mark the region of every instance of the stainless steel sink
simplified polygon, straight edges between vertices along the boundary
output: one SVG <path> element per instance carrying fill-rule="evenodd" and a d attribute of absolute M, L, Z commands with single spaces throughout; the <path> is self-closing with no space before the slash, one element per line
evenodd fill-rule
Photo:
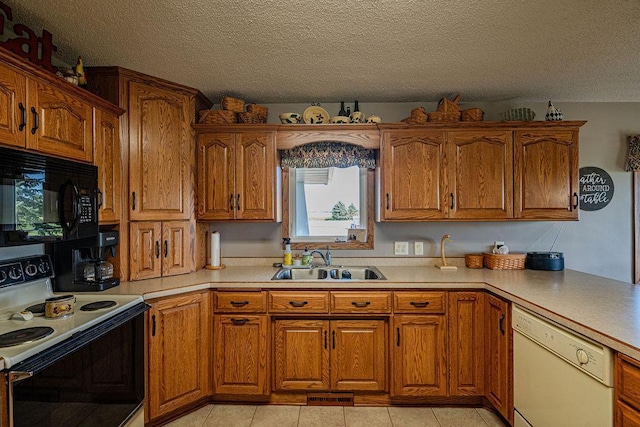
<path fill-rule="evenodd" d="M 306 269 L 300 269 L 280 268 L 270 280 L 312 281 L 322 281 L 320 280 L 335 281 L 366 280 L 386 280 L 386 278 L 376 267 L 368 266 L 364 267 L 360 266 L 355 266 L 351 267 L 345 266 L 329 266 L 325 267 L 317 267 Z"/>

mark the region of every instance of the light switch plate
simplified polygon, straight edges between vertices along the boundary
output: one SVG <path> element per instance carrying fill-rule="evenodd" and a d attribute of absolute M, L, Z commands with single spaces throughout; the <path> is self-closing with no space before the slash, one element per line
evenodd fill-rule
<path fill-rule="evenodd" d="M 394 255 L 409 255 L 409 243 L 407 242 L 394 242 Z"/>
<path fill-rule="evenodd" d="M 414 255 L 419 256 L 424 255 L 424 249 L 423 242 L 421 241 L 418 241 L 414 242 Z"/>

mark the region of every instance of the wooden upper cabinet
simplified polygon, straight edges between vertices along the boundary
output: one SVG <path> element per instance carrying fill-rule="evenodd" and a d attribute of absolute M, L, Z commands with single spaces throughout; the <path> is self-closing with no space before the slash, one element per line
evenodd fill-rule
<path fill-rule="evenodd" d="M 190 99 L 187 95 L 131 80 L 129 84 L 130 97 L 129 102 L 129 158 L 130 220 L 172 220 L 189 219 L 192 213 L 193 193 L 193 145 L 191 141 L 190 114 Z"/>
<path fill-rule="evenodd" d="M 217 133 L 207 133 L 198 135 L 197 164 L 197 219 L 234 219 L 235 184 L 235 134 Z"/>
<path fill-rule="evenodd" d="M 119 139 L 119 117 L 96 108 L 95 113 L 95 128 L 94 163 L 98 168 L 98 188 L 100 192 L 99 209 L 99 219 L 100 223 L 115 223 L 119 221 L 121 216 L 121 161 Z"/>
<path fill-rule="evenodd" d="M 443 196 L 446 192 L 445 162 L 445 132 L 407 129 L 399 129 L 391 131 L 383 131 L 381 151 L 383 182 L 383 190 L 381 196 L 381 202 L 382 220 L 407 220 L 440 219 L 446 218 L 448 211 L 448 205 L 443 202 Z"/>
<path fill-rule="evenodd" d="M 515 160 L 514 164 L 515 186 L 514 198 L 515 202 L 515 217 L 521 219 L 539 219 L 578 220 L 579 211 L 578 128 L 574 129 L 540 130 L 521 130 L 515 132 Z"/>
<path fill-rule="evenodd" d="M 33 80 L 28 80 L 28 95 L 30 108 L 27 114 L 32 122 L 30 130 L 27 135 L 27 142 L 26 147 L 40 152 L 89 162 L 93 161 L 93 107 L 64 91 L 60 90 L 53 86 Z"/>
<path fill-rule="evenodd" d="M 470 219 L 508 219 L 513 217 L 513 151 L 512 132 L 507 130 L 498 131 L 480 130 L 472 131 L 447 132 L 447 145 L 448 181 L 449 193 L 445 202 L 450 206 L 449 218 Z"/>
<path fill-rule="evenodd" d="M 130 280 L 137 280 L 188 273 L 195 270 L 195 221 L 168 221 L 164 222 L 142 221 L 140 222 L 130 222 Z"/>
<path fill-rule="evenodd" d="M 257 130 L 253 126 L 251 131 L 208 132 L 203 130 L 198 136 L 197 163 L 197 218 L 201 220 L 244 220 L 277 221 L 277 206 L 279 185 L 276 180 L 276 143 L 274 130 Z"/>
<path fill-rule="evenodd" d="M 1 143 L 24 148 L 26 143 L 26 136 L 32 127 L 27 127 L 27 117 L 31 114 L 28 110 L 28 106 L 26 96 L 26 78 L 21 74 L 11 68 L 0 65 L 0 139 Z"/>

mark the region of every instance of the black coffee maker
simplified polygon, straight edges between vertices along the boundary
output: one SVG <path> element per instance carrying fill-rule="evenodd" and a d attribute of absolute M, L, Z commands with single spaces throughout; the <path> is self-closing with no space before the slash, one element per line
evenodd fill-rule
<path fill-rule="evenodd" d="M 81 239 L 73 241 L 57 242 L 51 245 L 49 252 L 51 253 L 54 265 L 55 275 L 53 285 L 55 292 L 89 292 L 102 291 L 119 285 L 119 278 L 114 277 L 114 267 L 108 260 L 108 256 L 115 257 L 116 253 L 116 247 L 119 242 L 119 236 L 117 231 L 103 231 L 98 233 L 97 238 Z"/>

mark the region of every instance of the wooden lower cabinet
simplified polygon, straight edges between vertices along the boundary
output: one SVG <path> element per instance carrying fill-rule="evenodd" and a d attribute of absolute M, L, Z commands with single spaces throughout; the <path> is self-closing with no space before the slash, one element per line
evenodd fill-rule
<path fill-rule="evenodd" d="M 393 319 L 394 340 L 393 351 L 393 385 L 391 391 L 392 396 L 447 396 L 447 380 L 446 317 L 442 315 L 396 315 Z"/>
<path fill-rule="evenodd" d="M 214 315 L 214 334 L 213 359 L 214 379 L 213 390 L 215 394 L 260 395 L 269 395 L 268 376 L 270 364 L 268 334 L 268 321 L 266 315 L 257 315 L 235 314 L 233 315 Z"/>
<path fill-rule="evenodd" d="M 318 390 L 347 391 L 385 391 L 387 370 L 387 322 L 383 320 L 356 319 L 352 320 L 301 319 L 280 319 L 274 321 L 274 364 L 275 368 L 274 391 L 314 391 Z"/>
<path fill-rule="evenodd" d="M 449 341 L 449 396 L 482 396 L 484 392 L 484 371 L 484 292 L 474 291 L 461 291 L 457 292 L 449 292 L 449 323 L 448 327 Z"/>
<path fill-rule="evenodd" d="M 195 402 L 210 395 L 210 359 L 209 354 L 211 331 L 210 294 L 206 291 L 149 301 L 152 307 L 147 314 L 147 325 L 148 371 L 147 376 L 148 386 L 146 415 L 151 419 L 157 418 Z"/>
<path fill-rule="evenodd" d="M 513 344 L 511 324 L 511 311 L 509 302 L 491 294 L 485 294 L 485 377 L 486 397 L 495 408 L 504 418 L 513 424 Z"/>
<path fill-rule="evenodd" d="M 640 362 L 618 352 L 615 359 L 614 370 L 615 382 L 614 386 L 615 398 L 615 421 L 614 425 L 617 427 L 640 427 Z"/>

